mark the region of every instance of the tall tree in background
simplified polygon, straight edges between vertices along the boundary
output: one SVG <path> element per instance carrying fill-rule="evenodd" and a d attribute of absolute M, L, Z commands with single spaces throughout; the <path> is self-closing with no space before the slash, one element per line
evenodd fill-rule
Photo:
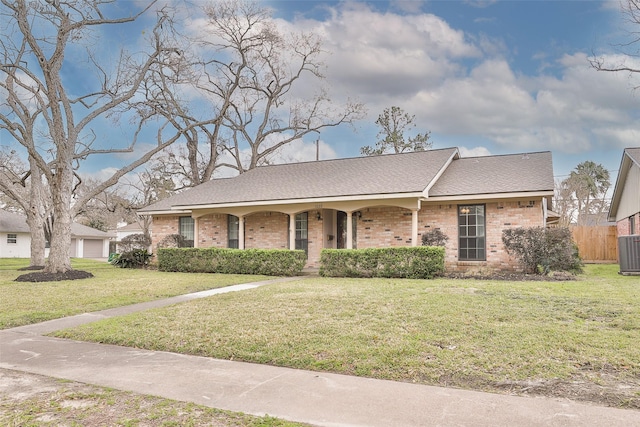
<path fill-rule="evenodd" d="M 375 123 L 381 128 L 377 135 L 379 139 L 374 146 L 365 146 L 361 148 L 361 153 L 367 156 L 378 155 L 388 153 L 399 153 L 415 151 L 424 151 L 430 149 L 432 144 L 429 140 L 431 132 L 419 133 L 412 137 L 404 135 L 409 131 L 416 127 L 415 123 L 415 115 L 411 116 L 398 106 L 394 106 L 385 109 L 379 116 Z"/>
<path fill-rule="evenodd" d="M 606 197 L 607 192 L 611 185 L 609 172 L 603 165 L 594 163 L 593 161 L 586 161 L 579 164 L 562 183 L 563 193 L 563 203 L 568 203 L 568 199 L 574 201 L 578 225 L 585 225 L 590 219 L 595 217 L 596 221 L 603 218 L 609 207 Z"/>
<path fill-rule="evenodd" d="M 93 126 L 97 119 L 114 114 L 136 96 L 145 96 L 143 82 L 151 70 L 163 70 L 155 74 L 171 75 L 176 53 L 176 48 L 167 44 L 171 21 L 167 14 L 159 11 L 155 25 L 148 33 L 149 48 L 134 55 L 121 50 L 119 59 L 101 57 L 92 44 L 92 29 L 112 27 L 136 21 L 153 3 L 143 10 L 126 16 L 110 16 L 120 11 L 108 0 L 61 0 L 42 2 L 19 0 L 0 0 L 0 25 L 3 37 L 0 41 L 0 80 L 3 93 L 0 111 L 0 130 L 5 132 L 20 145 L 45 179 L 50 193 L 51 209 L 54 220 L 50 243 L 52 247 L 44 269 L 50 273 L 63 273 L 71 270 L 70 259 L 71 223 L 75 213 L 95 195 L 118 182 L 119 178 L 143 164 L 154 155 L 178 139 L 180 135 L 165 136 L 158 133 L 158 142 L 145 152 L 136 155 L 135 160 L 118 170 L 91 191 L 74 201 L 72 197 L 77 181 L 79 166 L 91 155 L 121 152 L 133 153 L 141 127 L 121 146 L 108 135 L 101 135 Z M 83 88 L 69 89 L 64 70 L 72 63 L 83 63 L 85 80 Z M 72 59 L 65 59 L 70 52 Z"/>
<path fill-rule="evenodd" d="M 28 225 L 31 231 L 30 246 L 30 267 L 42 267 L 45 263 L 45 251 L 46 241 L 51 231 L 51 222 L 50 195 L 43 179 L 43 175 L 34 159 L 29 158 L 29 166 L 25 165 L 14 150 L 3 149 L 0 153 L 0 193 L 4 194 L 4 200 L 2 205 L 8 205 L 25 214 Z"/>
<path fill-rule="evenodd" d="M 241 173 L 262 164 L 269 163 L 282 147 L 311 133 L 316 133 L 325 128 L 348 124 L 362 118 L 364 110 L 363 104 L 349 101 L 342 105 L 332 101 L 324 89 L 310 95 L 303 93 L 309 87 L 318 87 L 323 81 L 322 47 L 319 38 L 312 33 L 290 34 L 279 30 L 267 9 L 252 1 L 238 0 L 225 0 L 208 3 L 202 9 L 206 22 L 191 39 L 183 54 L 191 66 L 182 70 L 178 85 L 198 95 L 188 99 L 177 97 L 174 90 L 157 91 L 157 98 L 152 111 L 167 118 L 176 129 L 183 132 L 186 142 L 185 149 L 175 148 L 167 160 L 181 186 L 194 186 L 212 179 L 215 168 L 226 167 Z"/>

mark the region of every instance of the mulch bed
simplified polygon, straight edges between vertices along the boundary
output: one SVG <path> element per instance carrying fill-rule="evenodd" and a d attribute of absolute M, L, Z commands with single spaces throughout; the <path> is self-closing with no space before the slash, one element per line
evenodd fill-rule
<path fill-rule="evenodd" d="M 46 282 L 68 280 L 77 280 L 95 277 L 92 273 L 80 270 L 70 270 L 62 273 L 51 273 L 43 271 L 38 271 L 18 276 L 14 281 L 21 282 Z"/>
<path fill-rule="evenodd" d="M 497 272 L 493 273 L 487 274 L 451 273 L 445 273 L 443 277 L 457 279 L 493 280 L 508 281 L 572 281 L 577 280 L 576 276 L 570 273 L 565 273 L 557 272 L 547 275 L 530 274 L 514 272 Z"/>

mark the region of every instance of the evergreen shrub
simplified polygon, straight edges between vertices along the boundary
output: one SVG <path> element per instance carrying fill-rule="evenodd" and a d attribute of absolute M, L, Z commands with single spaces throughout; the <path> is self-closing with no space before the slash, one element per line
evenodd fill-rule
<path fill-rule="evenodd" d="M 444 272 L 444 248 L 440 247 L 422 246 L 416 247 L 372 248 L 347 250 L 343 249 L 323 249 L 321 253 L 320 268 L 320 275 L 331 277 L 371 277 L 428 279 L 440 275 Z"/>
<path fill-rule="evenodd" d="M 306 253 L 301 250 L 273 249 L 249 249 L 207 248 L 162 248 L 157 250 L 159 271 L 178 272 L 209 273 L 238 274 L 248 274 L 278 276 L 292 276 L 300 274 L 306 262 Z"/>

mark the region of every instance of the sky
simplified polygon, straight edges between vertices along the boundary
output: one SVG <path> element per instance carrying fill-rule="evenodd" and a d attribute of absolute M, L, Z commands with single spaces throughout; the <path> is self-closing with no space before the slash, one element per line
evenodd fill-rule
<path fill-rule="evenodd" d="M 632 88 L 640 82 L 626 73 L 599 72 L 590 67 L 589 58 L 596 55 L 620 59 L 619 45 L 630 40 L 629 28 L 617 2 L 583 1 L 419 1 L 375 2 L 269 1 L 277 17 L 297 27 L 319 31 L 323 36 L 326 48 L 332 53 L 328 61 L 328 81 L 336 93 L 350 93 L 368 105 L 368 120 L 358 125 L 356 133 L 347 128 L 322 133 L 321 139 L 333 149 L 337 157 L 357 156 L 360 146 L 374 144 L 378 128 L 372 123 L 384 109 L 395 104 L 416 117 L 416 130 L 430 130 L 433 148 L 458 146 L 464 156 L 517 153 L 529 151 L 553 151 L 555 177 L 561 179 L 583 161 L 592 160 L 605 166 L 611 173 L 614 182 L 624 147 L 640 146 L 640 94 Z M 630 63 L 633 58 L 621 58 Z"/>
<path fill-rule="evenodd" d="M 517 153 L 529 151 L 553 151 L 555 177 L 561 179 L 583 161 L 591 160 L 604 166 L 611 172 L 614 183 L 624 147 L 640 146 L 640 94 L 632 88 L 640 83 L 627 73 L 597 72 L 588 61 L 594 54 L 631 63 L 632 58 L 620 58 L 619 44 L 630 40 L 629 28 L 617 2 L 583 1 L 411 1 L 373 2 L 268 1 L 277 17 L 296 27 L 318 31 L 331 55 L 328 60 L 328 82 L 334 91 L 355 96 L 366 104 L 369 118 L 358 125 L 355 132 L 348 128 L 322 133 L 321 140 L 330 146 L 337 158 L 357 156 L 361 146 L 375 143 L 377 130 L 375 119 L 385 108 L 395 105 L 416 116 L 416 130 L 430 131 L 433 148 L 459 147 L 464 156 Z"/>
<path fill-rule="evenodd" d="M 618 63 L 634 64 L 640 68 L 640 60 L 624 54 L 619 46 L 631 40 L 633 27 L 626 22 L 617 1 L 325 1 L 262 0 L 262 4 L 272 9 L 277 25 L 288 31 L 312 31 L 320 35 L 327 54 L 325 83 L 336 103 L 352 97 L 366 105 L 367 116 L 353 127 L 343 126 L 311 135 L 289 147 L 284 156 L 290 160 L 310 161 L 315 159 L 317 138 L 322 159 L 360 156 L 360 147 L 375 144 L 378 128 L 374 122 L 386 107 L 397 106 L 415 117 L 416 132 L 430 131 L 433 148 L 458 147 L 464 157 L 544 151 L 552 151 L 555 177 L 562 180 L 581 162 L 589 160 L 599 163 L 609 170 L 614 184 L 624 147 L 640 147 L 640 93 L 633 88 L 640 85 L 640 76 L 595 71 L 588 61 L 594 54 Z M 83 173 L 100 176 L 118 166 L 116 160 L 102 159 L 85 163 Z M 142 30 L 130 26 L 127 31 L 105 35 L 111 47 L 126 44 Z M 66 80 L 81 92 L 83 63 L 71 64 L 65 71 L 74 77 Z M 121 122 L 108 125 L 115 139 L 130 123 Z M 203 2 L 196 0 L 180 4 L 198 6 Z M 151 10 L 146 25 L 156 15 Z"/>

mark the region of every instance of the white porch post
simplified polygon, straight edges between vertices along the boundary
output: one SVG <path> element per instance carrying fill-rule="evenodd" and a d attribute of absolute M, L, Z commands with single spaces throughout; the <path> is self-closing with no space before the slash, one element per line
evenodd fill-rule
<path fill-rule="evenodd" d="M 245 249 L 245 236 L 244 223 L 245 219 L 244 215 L 240 215 L 239 217 L 238 215 L 238 248 L 241 249 Z"/>
<path fill-rule="evenodd" d="M 350 212 L 347 212 L 347 228 L 346 245 L 346 249 L 353 249 L 353 229 L 352 216 L 352 212 L 348 211 Z"/>
<path fill-rule="evenodd" d="M 195 218 L 194 219 L 194 248 L 198 248 L 199 246 L 199 218 L 197 217 Z"/>
<path fill-rule="evenodd" d="M 418 246 L 418 210 L 412 210 L 412 246 Z"/>
<path fill-rule="evenodd" d="M 295 214 L 290 214 L 289 217 L 289 249 L 291 250 L 295 250 L 296 225 L 295 222 Z"/>

